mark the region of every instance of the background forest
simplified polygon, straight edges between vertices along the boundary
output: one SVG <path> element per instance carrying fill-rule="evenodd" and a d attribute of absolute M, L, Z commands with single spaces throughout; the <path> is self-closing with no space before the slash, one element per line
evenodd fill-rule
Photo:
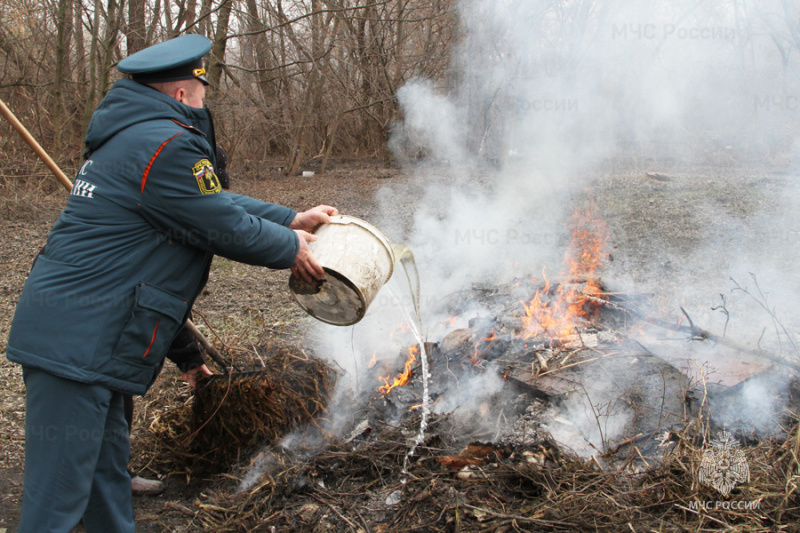
<path fill-rule="evenodd" d="M 212 89 L 207 100 L 214 113 L 220 138 L 230 154 L 241 159 L 284 158 L 285 173 L 295 172 L 301 162 L 343 153 L 358 156 L 384 156 L 387 134 L 399 111 L 394 95 L 399 86 L 415 76 L 441 80 L 447 61 L 447 47 L 453 38 L 454 24 L 449 0 L 312 0 L 306 1 L 220 0 L 1 0 L 0 5 L 0 96 L 54 158 L 73 166 L 80 154 L 82 137 L 94 108 L 120 74 L 114 67 L 120 59 L 147 46 L 186 33 L 201 33 L 214 41 L 208 67 Z M 29 170 L 30 151 L 4 123 L 0 125 L 0 151 L 4 160 Z"/>
<path fill-rule="evenodd" d="M 433 156 L 453 161 L 453 154 L 438 149 L 444 105 L 435 104 L 425 112 L 427 122 L 416 131 L 406 115 L 415 103 L 403 100 L 401 88 L 416 79 L 425 80 L 425 90 L 455 107 L 465 150 L 487 161 L 537 148 L 552 154 L 549 144 L 577 143 L 585 153 L 601 138 L 603 154 L 632 148 L 648 155 L 696 159 L 713 152 L 713 163 L 727 162 L 726 149 L 738 161 L 786 156 L 794 150 L 800 101 L 800 7 L 793 0 L 738 0 L 653 2 L 581 0 L 526 1 L 432 0 L 0 0 L 0 96 L 70 175 L 79 162 L 82 137 L 93 110 L 120 74 L 114 66 L 120 59 L 147 46 L 186 33 L 201 33 L 214 41 L 208 64 L 212 87 L 208 100 L 218 124 L 219 139 L 236 162 L 273 160 L 288 175 L 311 162 L 321 171 L 331 155 L 352 157 Z M 18 176 L 35 175 L 41 167 L 4 121 L 0 121 L 0 158 L 6 171 Z"/>

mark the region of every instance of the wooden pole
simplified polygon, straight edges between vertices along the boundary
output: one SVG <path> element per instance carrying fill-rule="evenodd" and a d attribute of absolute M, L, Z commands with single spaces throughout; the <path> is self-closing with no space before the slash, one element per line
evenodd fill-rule
<path fill-rule="evenodd" d="M 72 188 L 72 182 L 45 151 L 0 98 L 0 111 L 3 115 L 42 160 L 60 182 L 65 186 L 69 192 Z"/>
<path fill-rule="evenodd" d="M 203 346 L 211 357 L 220 367 L 223 373 L 227 373 L 230 365 L 205 337 L 191 320 L 187 320 L 185 326 L 197 339 Z"/>

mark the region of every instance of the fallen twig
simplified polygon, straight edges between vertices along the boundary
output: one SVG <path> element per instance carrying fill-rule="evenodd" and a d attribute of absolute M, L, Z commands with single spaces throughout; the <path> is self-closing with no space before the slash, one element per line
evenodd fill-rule
<path fill-rule="evenodd" d="M 647 316 L 642 312 L 608 302 L 607 305 L 612 308 L 626 313 L 652 325 L 669 330 L 688 334 L 692 339 L 707 340 L 726 346 L 742 353 L 766 359 L 782 365 L 787 366 L 796 370 L 800 370 L 800 363 L 788 359 L 779 355 L 760 349 L 754 349 L 715 334 L 709 331 L 699 327 L 694 324 L 686 311 L 682 307 L 681 309 L 690 324 L 689 326 L 670 323 L 652 316 Z"/>

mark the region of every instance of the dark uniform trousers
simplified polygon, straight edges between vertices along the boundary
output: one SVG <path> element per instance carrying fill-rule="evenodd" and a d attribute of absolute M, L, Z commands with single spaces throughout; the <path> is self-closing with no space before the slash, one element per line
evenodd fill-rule
<path fill-rule="evenodd" d="M 135 531 L 131 490 L 131 479 L 126 470 L 130 454 L 128 428 L 124 414 L 123 395 L 103 387 L 64 379 L 30 367 L 23 367 L 23 377 L 27 391 L 26 400 L 26 452 L 23 503 L 18 533 L 68 533 L 82 518 L 87 533 L 111 532 L 126 533 Z"/>

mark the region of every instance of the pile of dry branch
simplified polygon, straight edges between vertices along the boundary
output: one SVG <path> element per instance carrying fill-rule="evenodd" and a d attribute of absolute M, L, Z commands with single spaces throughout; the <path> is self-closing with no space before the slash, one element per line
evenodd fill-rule
<path fill-rule="evenodd" d="M 430 414 L 423 441 L 409 454 L 420 427 L 421 413 L 411 408 L 415 383 L 397 389 L 409 398 L 388 395 L 354 399 L 353 431 L 346 438 L 328 434 L 314 422 L 323 415 L 332 390 L 332 372 L 326 364 L 295 349 L 275 352 L 262 373 L 213 378 L 200 387 L 196 396 L 171 415 L 157 413 L 151 426 L 162 449 L 157 454 L 196 473 L 200 464 L 226 473 L 205 487 L 193 506 L 180 508 L 190 531 L 392 532 L 633 531 L 732 531 L 795 530 L 800 516 L 800 426 L 791 406 L 776 416 L 783 425 L 768 438 L 745 439 L 742 449 L 749 469 L 747 479 L 738 478 L 727 493 L 706 484 L 701 471 L 719 427 L 706 408 L 707 390 L 699 409 L 684 409 L 689 385 L 681 381 L 670 388 L 668 365 L 640 346 L 629 354 L 610 353 L 600 320 L 627 322 L 631 314 L 612 309 L 603 317 L 592 319 L 581 338 L 597 337 L 593 348 L 584 343 L 566 353 L 567 345 L 539 342 L 525 344 L 504 336 L 502 319 L 475 326 L 429 353 L 434 370 L 440 364 L 451 370 L 461 363 L 472 372 L 482 371 L 473 359 L 506 365 L 505 398 L 486 412 L 540 402 L 558 405 L 554 394 L 533 394 L 549 371 L 539 352 L 562 356 L 558 370 L 564 380 L 580 383 L 586 376 L 568 374 L 595 363 L 615 378 L 618 398 L 646 408 L 635 412 L 637 421 L 647 422 L 646 412 L 657 412 L 656 422 L 598 456 L 604 461 L 567 454 L 546 431 L 538 431 L 522 441 L 499 436 L 491 443 L 476 442 L 466 447 L 464 421 L 449 413 Z M 516 357 L 529 374 L 515 379 L 509 361 L 498 359 Z M 431 381 L 432 390 L 445 390 L 441 371 Z M 688 419 L 662 416 L 664 411 L 692 414 Z M 667 402 L 667 389 L 682 392 L 673 404 Z M 496 289 L 498 308 L 508 299 Z M 484 347 L 489 343 L 504 342 L 498 351 Z M 575 362 L 582 352 L 591 352 L 583 362 Z M 245 454 L 253 452 L 262 447 L 249 463 Z M 717 465 L 716 475 L 731 473 Z"/>
<path fill-rule="evenodd" d="M 268 355 L 263 368 L 257 371 L 214 375 L 200 382 L 191 398 L 182 406 L 157 413 L 150 425 L 153 449 L 147 450 L 158 463 L 169 465 L 170 469 L 190 468 L 194 471 L 223 472 L 243 454 L 276 441 L 295 428 L 304 426 L 323 416 L 335 383 L 335 374 L 324 361 L 298 350 L 281 348 Z"/>
<path fill-rule="evenodd" d="M 379 439 L 335 446 L 310 459 L 295 460 L 288 451 L 272 454 L 271 466 L 263 475 L 260 482 L 247 492 L 235 493 L 230 486 L 215 492 L 199 503 L 191 526 L 204 531 L 334 531 L 338 532 L 471 531 L 700 531 L 711 530 L 752 531 L 777 530 L 779 525 L 796 524 L 800 517 L 800 500 L 796 493 L 800 472 L 798 426 L 794 423 L 787 440 L 772 440 L 744 449 L 750 466 L 750 482 L 738 486 L 725 498 L 713 488 L 699 484 L 697 474 L 706 440 L 696 422 L 680 433 L 671 432 L 662 464 L 647 467 L 632 453 L 628 468 L 614 472 L 601 470 L 595 462 L 567 456 L 548 440 L 526 447 L 471 446 L 461 452 L 462 462 L 445 454 L 448 417 L 442 416 L 433 419 L 425 446 L 419 447 L 405 474 L 402 467 L 414 423 L 381 431 Z"/>

